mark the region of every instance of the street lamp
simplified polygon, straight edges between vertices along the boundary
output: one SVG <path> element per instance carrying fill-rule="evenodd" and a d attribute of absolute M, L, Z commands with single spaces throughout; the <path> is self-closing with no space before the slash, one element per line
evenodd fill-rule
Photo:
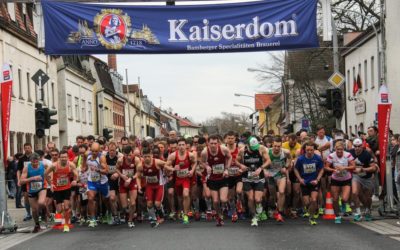
<path fill-rule="evenodd" d="M 238 104 L 233 104 L 234 107 L 241 107 L 249 109 L 253 112 L 255 112 L 255 110 L 249 106 L 242 105 Z"/>

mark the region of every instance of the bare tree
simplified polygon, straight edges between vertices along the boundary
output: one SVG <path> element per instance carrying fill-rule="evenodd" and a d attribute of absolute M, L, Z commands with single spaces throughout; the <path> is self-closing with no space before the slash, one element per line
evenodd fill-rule
<path fill-rule="evenodd" d="M 220 116 L 211 118 L 203 122 L 203 132 L 222 134 L 221 135 L 231 130 L 239 133 L 243 133 L 245 131 L 250 129 L 251 123 L 250 125 L 249 115 L 245 113 L 237 114 L 230 113 L 226 112 L 222 112 Z"/>

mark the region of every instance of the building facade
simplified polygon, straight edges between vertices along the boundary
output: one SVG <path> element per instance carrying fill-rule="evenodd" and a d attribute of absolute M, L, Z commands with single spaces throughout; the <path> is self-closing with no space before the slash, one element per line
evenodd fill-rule
<path fill-rule="evenodd" d="M 10 63 L 13 77 L 10 124 L 9 145 L 9 156 L 23 151 L 23 144 L 27 142 L 32 143 L 35 149 L 43 149 L 48 141 L 54 141 L 59 147 L 59 123 L 53 125 L 50 129 L 46 130 L 46 136 L 40 139 L 35 134 L 35 103 L 39 101 L 39 87 L 32 81 L 31 77 L 40 69 L 46 73 L 49 77 L 48 82 L 44 84 L 42 92 L 43 98 L 42 102 L 44 107 L 58 110 L 58 98 L 57 69 L 54 57 L 44 55 L 43 51 L 39 50 L 36 45 L 37 41 L 37 31 L 33 24 L 35 16 L 33 4 L 17 3 L 2 3 L 0 5 L 0 60 L 1 64 Z M 58 115 L 51 118 L 58 119 Z"/>

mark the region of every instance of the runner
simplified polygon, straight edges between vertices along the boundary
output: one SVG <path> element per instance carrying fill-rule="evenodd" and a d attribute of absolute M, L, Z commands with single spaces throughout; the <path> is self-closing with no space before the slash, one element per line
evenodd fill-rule
<path fill-rule="evenodd" d="M 270 193 L 270 198 L 271 196 L 274 205 L 277 197 L 277 212 L 275 212 L 274 217 L 278 222 L 283 222 L 284 220 L 282 216 L 283 212 L 284 212 L 285 200 L 286 183 L 289 178 L 287 169 L 291 162 L 291 157 L 289 151 L 281 148 L 282 144 L 282 141 L 280 137 L 275 137 L 273 141 L 272 148 L 269 152 L 269 157 L 272 163 L 266 167 L 265 176 L 268 181 L 268 186 Z"/>
<path fill-rule="evenodd" d="M 23 220 L 24 221 L 28 221 L 32 219 L 31 209 L 28 196 L 27 185 L 25 185 L 21 184 L 21 177 L 23 170 L 30 162 L 30 157 L 32 153 L 32 147 L 31 143 L 25 143 L 23 149 L 24 147 L 24 155 L 20 158 L 18 162 L 17 175 L 17 181 L 18 179 L 17 185 L 21 187 L 21 191 L 24 198 L 24 205 L 26 212 L 26 214 Z"/>
<path fill-rule="evenodd" d="M 179 138 L 177 142 L 178 142 L 178 150 L 173 153 L 169 155 L 166 165 L 175 171 L 175 181 L 174 179 L 175 184 L 174 188 L 177 195 L 179 203 L 183 205 L 183 214 L 182 218 L 183 220 L 183 224 L 189 224 L 189 219 L 188 215 L 190 208 L 190 194 L 191 178 L 193 175 L 196 168 L 196 164 L 195 155 L 186 150 L 186 140 L 183 138 Z"/>
<path fill-rule="evenodd" d="M 45 169 L 51 166 L 43 164 L 40 160 L 40 156 L 36 153 L 32 153 L 30 156 L 30 162 L 25 165 L 27 166 L 23 168 L 20 180 L 21 185 L 26 185 L 26 189 L 28 194 L 30 204 L 35 225 L 32 233 L 36 233 L 40 231 L 39 216 L 40 212 L 45 208 L 45 204 L 47 183 L 45 179 Z"/>
<path fill-rule="evenodd" d="M 165 181 L 162 170 L 165 168 L 171 170 L 169 171 L 174 171 L 174 168 L 166 166 L 164 161 L 154 158 L 150 149 L 145 147 L 142 152 L 143 156 L 142 167 L 139 171 L 141 171 L 146 183 L 145 193 L 147 208 L 149 214 L 150 220 L 150 224 L 152 227 L 156 227 L 164 221 L 164 214 L 163 210 L 162 205 L 164 194 L 164 189 Z"/>
<path fill-rule="evenodd" d="M 358 138 L 353 141 L 353 146 L 354 148 L 349 151 L 355 160 L 356 168 L 353 173 L 352 184 L 352 198 L 354 202 L 355 211 L 354 217 L 354 221 L 358 222 L 362 220 L 360 205 L 360 200 L 365 208 L 365 221 L 372 221 L 371 213 L 372 197 L 374 189 L 374 174 L 377 170 L 377 166 L 372 156 L 363 146 L 363 141 Z"/>
<path fill-rule="evenodd" d="M 242 213 L 243 190 L 242 173 L 240 169 L 236 164 L 236 159 L 239 152 L 239 148 L 236 144 L 236 139 L 237 139 L 236 135 L 233 131 L 229 131 L 226 135 L 226 144 L 232 156 L 232 165 L 228 168 L 228 172 L 229 178 L 228 176 L 229 199 L 229 205 L 230 209 L 228 215 L 231 215 L 232 222 L 236 222 L 238 219 L 238 213 Z"/>
<path fill-rule="evenodd" d="M 228 184 L 226 178 L 228 175 L 228 169 L 232 163 L 232 156 L 227 148 L 218 144 L 219 137 L 214 135 L 208 138 L 208 146 L 202 151 L 201 156 L 201 163 L 207 171 L 208 176 L 207 185 L 211 191 L 213 206 L 217 213 L 216 218 L 217 226 L 223 226 L 223 218 L 221 206 L 225 208 L 227 201 L 228 197 Z"/>
<path fill-rule="evenodd" d="M 56 202 L 56 207 L 57 213 L 62 214 L 63 212 L 65 221 L 64 228 L 64 232 L 70 232 L 69 225 L 71 224 L 70 217 L 71 209 L 70 205 L 71 191 L 71 186 L 76 186 L 76 182 L 78 175 L 75 165 L 71 162 L 68 161 L 68 151 L 61 151 L 59 155 L 60 158 L 58 162 L 53 163 L 50 167 L 47 168 L 45 174 L 46 180 L 50 173 L 53 173 L 52 185 L 54 192 L 54 198 Z M 71 174 L 73 176 L 73 180 L 71 183 Z"/>
<path fill-rule="evenodd" d="M 121 205 L 123 213 L 128 214 L 128 228 L 134 228 L 135 226 L 133 221 L 136 210 L 136 202 L 138 189 L 141 189 L 139 175 L 137 171 L 142 168 L 142 164 L 139 157 L 134 156 L 133 148 L 131 146 L 127 146 L 123 148 L 123 157 L 119 158 L 116 166 L 116 170 L 120 178 L 119 194 L 120 198 Z M 128 194 L 129 196 L 129 210 L 128 207 Z"/>
<path fill-rule="evenodd" d="M 323 175 L 324 170 L 324 166 L 322 158 L 314 153 L 315 148 L 315 144 L 311 142 L 307 142 L 305 145 L 305 154 L 302 155 L 297 159 L 294 170 L 295 174 L 301 185 L 301 189 L 302 193 L 303 203 L 309 213 L 310 213 L 309 222 L 312 225 L 317 225 L 316 218 L 318 214 L 317 210 L 318 206 L 317 202 L 318 196 L 320 189 L 320 182 Z"/>
<path fill-rule="evenodd" d="M 335 223 L 340 225 L 341 221 L 339 202 L 339 194 L 342 201 L 342 210 L 345 211 L 346 204 L 348 201 L 350 196 L 352 177 L 351 171 L 355 170 L 355 164 L 353 156 L 349 153 L 344 151 L 345 146 L 342 141 L 338 141 L 335 145 L 335 152 L 329 155 L 325 166 L 325 170 L 332 173 L 331 186 L 331 190 L 333 201 L 333 205 L 335 212 Z"/>
<path fill-rule="evenodd" d="M 168 181 L 166 185 L 167 188 L 168 198 L 169 211 L 170 211 L 169 215 L 169 219 L 174 220 L 176 219 L 175 197 L 175 192 L 174 188 L 175 184 L 174 173 L 170 171 L 167 171 L 166 174 L 168 177 Z M 170 139 L 168 139 L 168 150 L 165 151 L 164 155 L 164 159 L 168 159 L 169 155 L 175 153 L 175 152 L 177 148 L 177 143 L 176 139 L 173 139 L 177 136 L 175 131 L 170 131 L 169 135 Z"/>
<path fill-rule="evenodd" d="M 108 224 L 112 224 L 113 225 L 118 224 L 121 222 L 120 221 L 117 210 L 118 209 L 117 198 L 117 194 L 119 187 L 119 176 L 117 172 L 116 171 L 116 167 L 118 159 L 118 157 L 117 146 L 115 142 L 110 142 L 108 145 L 108 151 L 106 155 L 106 161 L 109 168 L 107 178 L 108 176 L 108 181 L 110 192 L 110 204 L 112 216 L 111 218 L 111 214 L 107 214 L 107 220 Z M 125 141 L 125 140 L 121 139 L 121 143 Z M 122 147 L 122 148 L 126 147 L 126 145 Z M 126 139 L 126 143 L 127 143 L 127 137 Z"/>
<path fill-rule="evenodd" d="M 88 208 L 87 210 L 88 204 L 88 196 L 87 191 L 88 193 L 87 187 L 88 181 L 89 171 L 86 164 L 82 164 L 82 165 L 78 170 L 78 182 L 77 186 L 79 187 L 79 195 L 78 199 L 79 201 L 79 205 L 80 225 L 83 225 L 87 221 L 88 215 Z"/>
<path fill-rule="evenodd" d="M 89 172 L 88 179 L 88 212 L 90 219 L 89 223 L 89 227 L 97 227 L 96 214 L 96 202 L 95 200 L 97 193 L 100 193 L 104 199 L 104 200 L 108 206 L 109 191 L 108 180 L 107 176 L 108 172 L 108 167 L 106 162 L 106 158 L 100 151 L 100 146 L 98 143 L 94 142 L 91 147 L 91 151 L 87 153 L 87 160 L 82 163 L 86 164 Z"/>
<path fill-rule="evenodd" d="M 245 192 L 248 199 L 248 205 L 250 216 L 252 215 L 251 226 L 258 226 L 258 221 L 260 216 L 263 212 L 262 199 L 264 192 L 265 181 L 264 174 L 264 170 L 267 166 L 271 164 L 270 159 L 268 155 L 268 149 L 264 146 L 260 144 L 256 137 L 250 136 L 248 139 L 246 146 L 239 151 L 236 161 L 237 166 L 239 166 L 242 171 L 245 172 L 242 179 L 243 183 L 243 189 Z"/>

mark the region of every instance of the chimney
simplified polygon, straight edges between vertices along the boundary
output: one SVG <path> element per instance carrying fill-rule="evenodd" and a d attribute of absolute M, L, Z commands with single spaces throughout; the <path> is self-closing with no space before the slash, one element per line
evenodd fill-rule
<path fill-rule="evenodd" d="M 115 72 L 117 71 L 117 65 L 116 54 L 108 54 L 108 65 L 109 69 Z"/>

